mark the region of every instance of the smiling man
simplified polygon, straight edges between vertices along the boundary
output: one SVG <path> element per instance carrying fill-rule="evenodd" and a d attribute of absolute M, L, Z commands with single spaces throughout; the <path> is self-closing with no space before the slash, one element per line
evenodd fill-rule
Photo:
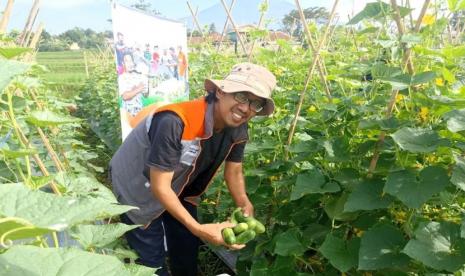
<path fill-rule="evenodd" d="M 121 216 L 122 221 L 128 224 L 140 224 L 144 226 L 125 233 L 129 244 L 139 255 L 138 263 L 151 267 L 163 267 L 156 274 L 167 275 L 167 269 L 165 265 L 165 239 L 168 253 L 171 275 L 196 275 L 198 248 L 201 240 L 217 245 L 224 245 L 236 250 L 244 247 L 239 245 L 227 246 L 223 240 L 221 232 L 223 228 L 234 226 L 229 222 L 200 224 L 197 220 L 196 209 L 200 196 L 207 188 L 219 167 L 224 161 L 224 178 L 234 202 L 247 215 L 253 215 L 254 209 L 246 193 L 242 164 L 245 145 L 248 139 L 247 122 L 256 115 L 267 116 L 274 112 L 274 103 L 270 96 L 276 84 L 276 78 L 264 67 L 249 63 L 242 63 L 234 66 L 228 76 L 223 80 L 205 80 L 205 88 L 209 95 L 200 99 L 164 106 L 154 110 L 150 109 L 143 110 L 141 114 L 148 114 L 129 135 L 113 157 L 110 164 L 110 170 L 114 193 L 120 203 L 139 207 Z"/>

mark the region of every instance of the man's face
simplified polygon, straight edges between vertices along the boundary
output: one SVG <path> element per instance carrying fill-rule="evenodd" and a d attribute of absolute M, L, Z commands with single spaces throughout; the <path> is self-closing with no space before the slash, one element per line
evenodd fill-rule
<path fill-rule="evenodd" d="M 216 94 L 218 99 L 217 103 L 215 105 L 215 125 L 218 127 L 237 127 L 244 123 L 248 121 L 256 115 L 255 111 L 251 109 L 250 102 L 255 101 L 264 101 L 263 99 L 251 93 L 247 92 L 239 92 L 248 99 L 248 102 L 240 103 L 235 97 L 235 93 L 226 93 L 218 89 Z"/>

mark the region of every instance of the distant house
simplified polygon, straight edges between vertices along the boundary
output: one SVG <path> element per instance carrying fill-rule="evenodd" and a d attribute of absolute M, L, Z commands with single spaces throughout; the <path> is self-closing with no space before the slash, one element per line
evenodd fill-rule
<path fill-rule="evenodd" d="M 221 34 L 217 32 L 212 32 L 205 37 L 207 38 L 203 38 L 200 36 L 193 36 L 189 41 L 190 44 L 199 44 L 205 41 L 209 41 L 211 43 L 216 44 L 220 42 L 221 40 Z M 225 36 L 222 41 L 224 42 L 228 40 L 228 38 L 229 37 Z"/>
<path fill-rule="evenodd" d="M 80 49 L 79 45 L 75 42 L 74 42 L 69 46 L 69 50 L 74 50 L 72 51 L 80 50 Z"/>
<path fill-rule="evenodd" d="M 238 26 L 237 28 L 237 32 L 243 37 L 247 37 L 248 33 L 256 29 L 257 28 L 255 25 L 251 24 L 245 24 L 247 25 Z M 236 30 L 234 29 L 230 29 L 227 34 L 230 40 L 234 42 L 237 41 L 237 37 Z"/>
<path fill-rule="evenodd" d="M 269 42 L 270 41 L 275 41 L 279 39 L 286 40 L 291 40 L 291 36 L 288 34 L 284 32 L 280 31 L 270 31 L 268 35 Z"/>

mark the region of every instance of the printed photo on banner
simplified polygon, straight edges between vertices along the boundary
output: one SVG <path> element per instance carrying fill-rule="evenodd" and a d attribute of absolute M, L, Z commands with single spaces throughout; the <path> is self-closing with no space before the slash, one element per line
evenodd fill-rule
<path fill-rule="evenodd" d="M 186 26 L 180 22 L 147 14 L 141 11 L 112 2 L 112 19 L 114 38 L 114 47 L 116 62 L 116 72 L 118 76 L 118 85 L 122 132 L 123 140 L 143 117 L 141 110 L 148 106 L 157 107 L 169 103 L 189 100 L 187 44 Z"/>

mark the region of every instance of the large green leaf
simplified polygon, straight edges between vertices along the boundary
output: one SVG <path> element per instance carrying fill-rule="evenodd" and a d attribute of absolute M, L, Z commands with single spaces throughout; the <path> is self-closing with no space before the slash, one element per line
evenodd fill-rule
<path fill-rule="evenodd" d="M 0 255 L 0 275 L 7 276 L 24 276 L 37 275 L 46 276 L 67 275 L 72 276 L 77 275 L 96 276 L 100 276 L 104 275 L 109 276 L 130 276 L 135 275 L 134 272 L 141 276 L 146 276 L 153 275 L 154 269 L 143 267 L 129 269 L 120 261 L 114 256 L 91 253 L 72 248 L 68 249 L 58 248 L 41 248 L 33 246 L 15 246 Z"/>
<path fill-rule="evenodd" d="M 23 63 L 15 61 L 6 60 L 2 60 L 0 63 L 0 95 L 4 89 L 16 75 L 19 75 L 25 72 L 29 69 L 30 65 L 28 64 Z"/>
<path fill-rule="evenodd" d="M 432 130 L 428 129 L 417 129 L 405 127 L 397 131 L 391 135 L 394 140 L 398 146 L 407 151 L 418 153 L 426 153 L 435 151 L 439 146 L 445 146 L 449 145 L 448 140 L 440 138 L 438 134 Z"/>
<path fill-rule="evenodd" d="M 455 159 L 456 163 L 453 169 L 451 178 L 451 182 L 459 188 L 464 191 L 465 191 L 465 159 L 459 156 L 455 156 Z"/>
<path fill-rule="evenodd" d="M 7 59 L 10 59 L 14 57 L 18 56 L 26 52 L 28 52 L 32 50 L 31 48 L 17 47 L 6 48 L 0 47 L 0 55 Z"/>
<path fill-rule="evenodd" d="M 291 200 L 296 200 L 308 194 L 321 193 L 332 193 L 337 192 L 341 189 L 338 184 L 334 182 L 326 182 L 325 177 L 317 169 L 313 169 L 307 173 L 298 175 L 297 178 L 296 183 L 292 190 L 291 196 Z"/>
<path fill-rule="evenodd" d="M 381 180 L 377 179 L 367 179 L 355 188 L 353 192 L 349 196 L 349 197 L 344 207 L 344 212 L 350 212 L 362 210 L 369 210 L 382 209 L 387 208 L 392 201 L 392 198 L 388 195 L 383 195 L 383 188 L 384 184 Z"/>
<path fill-rule="evenodd" d="M 111 190 L 105 186 L 101 184 L 98 180 L 93 177 L 89 175 L 74 175 L 70 173 L 61 172 L 56 174 L 54 178 L 58 185 L 62 187 L 66 195 L 94 197 L 107 200 L 107 201 L 117 203 L 117 201 L 114 195 Z"/>
<path fill-rule="evenodd" d="M 456 12 L 460 10 L 465 10 L 465 0 L 447 0 L 448 4 L 448 7 L 451 12 Z"/>
<path fill-rule="evenodd" d="M 42 127 L 53 126 L 57 126 L 63 124 L 76 123 L 81 121 L 80 119 L 65 115 L 59 114 L 56 113 L 48 110 L 43 110 L 45 111 L 32 111 L 27 119 L 28 122 L 36 126 Z"/>
<path fill-rule="evenodd" d="M 278 255 L 285 256 L 291 256 L 295 255 L 297 256 L 302 255 L 305 250 L 304 246 L 300 242 L 301 239 L 297 229 L 290 229 L 285 232 L 278 234 L 275 238 L 275 242 L 274 253 Z"/>
<path fill-rule="evenodd" d="M 458 110 L 453 110 L 449 112 L 444 114 L 443 117 L 447 122 L 447 127 L 450 131 L 455 132 L 457 132 L 465 130 L 465 109 L 462 109 Z"/>
<path fill-rule="evenodd" d="M 464 56 L 465 56 L 465 46 L 451 46 L 447 47 L 444 47 L 442 50 L 443 55 L 447 58 L 450 59 L 460 58 Z"/>
<path fill-rule="evenodd" d="M 23 219 L 12 217 L 4 217 L 0 219 L 0 238 L 7 240 L 14 240 L 34 237 L 43 235 L 47 233 L 52 232 L 52 230 L 38 227 L 35 226 L 29 222 Z"/>
<path fill-rule="evenodd" d="M 86 249 L 103 247 L 108 244 L 112 242 L 121 236 L 126 232 L 133 229 L 142 226 L 140 225 L 128 225 L 121 223 L 113 223 L 115 224 L 95 225 L 79 225 L 75 226 L 70 229 L 70 235 L 74 238 Z"/>
<path fill-rule="evenodd" d="M 462 268 L 465 263 L 465 240 L 461 238 L 460 226 L 456 224 L 448 222 L 431 222 L 422 224 L 415 230 L 415 239 L 410 240 L 402 251 L 412 258 L 421 262 L 425 265 L 438 270 L 446 270 L 451 272 L 455 272 Z"/>
<path fill-rule="evenodd" d="M 333 219 L 331 220 L 348 221 L 353 220 L 357 217 L 357 213 L 348 212 L 344 212 L 344 207 L 347 201 L 349 194 L 347 193 L 343 193 L 338 197 L 334 196 L 330 198 L 325 202 L 324 207 L 324 209 L 329 218 Z"/>
<path fill-rule="evenodd" d="M 345 241 L 329 233 L 323 243 L 319 249 L 323 256 L 328 259 L 331 264 L 341 272 L 345 272 L 357 266 L 358 260 L 358 252 L 360 245 L 360 239 L 356 238 L 349 241 Z"/>
<path fill-rule="evenodd" d="M 341 162 L 348 161 L 350 160 L 350 156 L 349 145 L 348 139 L 339 137 L 333 139 L 327 140 L 323 142 L 323 146 L 326 151 L 326 155 L 325 159 L 328 161 L 333 162 Z"/>
<path fill-rule="evenodd" d="M 0 215 L 6 217 L 17 217 L 25 220 L 37 227 L 50 229 L 60 231 L 75 224 L 113 216 L 123 213 L 134 208 L 129 206 L 115 204 L 102 199 L 95 198 L 60 196 L 40 191 L 31 191 L 21 184 L 2 184 L 0 187 Z"/>
<path fill-rule="evenodd" d="M 38 152 L 34 149 L 25 149 L 11 150 L 4 148 L 5 149 L 0 149 L 0 156 L 2 156 L 5 158 L 12 158 L 10 159 L 21 158 L 27 156 L 29 156 L 37 153 Z"/>
<path fill-rule="evenodd" d="M 373 227 L 364 233 L 361 239 L 358 268 L 362 270 L 376 270 L 388 268 L 400 268 L 406 266 L 410 259 L 404 254 L 401 251 L 407 242 L 404 238 L 402 232 L 398 229 L 390 225 L 382 224 Z"/>
<path fill-rule="evenodd" d="M 433 195 L 445 189 L 449 182 L 449 178 L 445 169 L 438 167 L 426 167 L 417 175 L 414 171 L 408 170 L 404 170 L 390 173 L 387 177 L 386 184 L 384 190 L 385 192 L 397 197 L 400 200 L 406 205 L 411 208 L 419 208 Z"/>
<path fill-rule="evenodd" d="M 364 9 L 353 17 L 347 24 L 355 24 L 365 19 L 373 18 L 381 16 L 385 17 L 389 15 L 393 10 L 391 6 L 381 1 L 376 2 L 368 3 L 367 3 Z M 400 15 L 403 16 L 407 15 L 410 11 L 410 9 L 403 7 L 399 6 Z"/>

